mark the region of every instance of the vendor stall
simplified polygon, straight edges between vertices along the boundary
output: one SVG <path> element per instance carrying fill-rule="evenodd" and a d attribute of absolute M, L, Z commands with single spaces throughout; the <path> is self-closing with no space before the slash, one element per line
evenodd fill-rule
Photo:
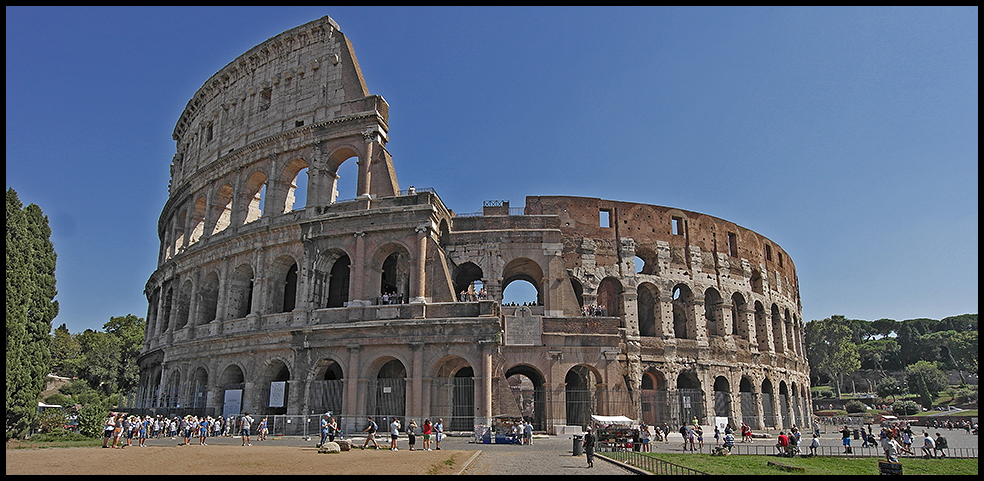
<path fill-rule="evenodd" d="M 612 451 L 633 450 L 635 444 L 639 438 L 639 425 L 633 419 L 623 416 L 606 416 L 592 415 L 592 421 L 595 427 L 597 435 L 597 445 L 599 451 Z"/>
<path fill-rule="evenodd" d="M 477 427 L 475 435 L 477 442 L 484 444 L 521 444 L 524 422 L 523 417 L 500 415 L 493 418 L 493 424 L 491 427 L 483 426 Z"/>

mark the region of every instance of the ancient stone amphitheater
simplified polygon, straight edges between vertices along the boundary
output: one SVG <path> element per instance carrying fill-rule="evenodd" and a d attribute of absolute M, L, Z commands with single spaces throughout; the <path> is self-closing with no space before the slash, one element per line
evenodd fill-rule
<path fill-rule="evenodd" d="M 797 277 L 793 261 L 781 247 L 756 232 L 719 218 L 673 208 L 584 197 L 528 196 L 522 209 L 503 201 L 486 201 L 481 213 L 455 214 L 432 189 L 401 188 L 388 150 L 388 103 L 367 90 L 352 46 L 333 19 L 325 17 L 277 35 L 241 55 L 207 80 L 186 106 L 172 134 L 176 144 L 168 200 L 160 214 L 158 266 L 145 286 L 149 304 L 139 392 L 129 399 L 131 409 L 162 414 L 258 415 L 294 419 L 331 410 L 349 431 L 361 431 L 365 416 L 445 420 L 445 430 L 468 430 L 522 414 L 540 431 L 559 433 L 591 422 L 591 415 L 618 415 L 671 426 L 696 418 L 705 425 L 724 419 L 758 428 L 805 424 L 812 416 Z M 534 286 L 537 300 L 521 305 L 502 305 L 503 289 L 516 282 Z M 340 165 L 356 163 L 357 192 L 338 192 Z"/>

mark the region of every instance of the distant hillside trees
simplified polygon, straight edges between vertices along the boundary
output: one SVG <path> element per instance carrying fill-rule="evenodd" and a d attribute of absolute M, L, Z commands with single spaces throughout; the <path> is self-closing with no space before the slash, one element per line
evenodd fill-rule
<path fill-rule="evenodd" d="M 58 312 L 55 283 L 56 254 L 50 238 L 51 232 L 47 218 L 38 205 L 31 204 L 24 208 L 14 189 L 8 189 L 6 199 L 6 292 L 5 296 L 6 316 L 6 413 L 5 424 L 6 440 L 27 435 L 36 418 L 38 396 L 45 386 L 45 380 L 51 365 L 51 323 Z"/>
<path fill-rule="evenodd" d="M 845 318 L 839 314 L 820 321 L 807 322 L 804 336 L 814 385 L 821 385 L 824 378 L 835 381 L 838 397 L 840 396 L 840 382 L 844 377 L 862 369 L 879 372 L 887 378 L 878 383 L 878 393 L 883 397 L 900 395 L 906 392 L 920 396 L 920 403 L 927 405 L 931 397 L 948 388 L 944 371 L 978 372 L 978 314 L 966 314 L 937 320 L 923 318 L 900 321 L 881 319 L 872 322 Z M 888 379 L 886 372 L 906 372 L 903 382 Z"/>

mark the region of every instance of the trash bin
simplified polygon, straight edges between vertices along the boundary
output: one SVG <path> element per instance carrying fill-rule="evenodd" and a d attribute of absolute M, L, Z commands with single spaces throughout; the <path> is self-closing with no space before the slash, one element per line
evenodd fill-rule
<path fill-rule="evenodd" d="M 573 456 L 580 456 L 583 452 L 582 439 L 584 438 L 580 435 L 573 435 Z"/>
<path fill-rule="evenodd" d="M 860 439 L 860 432 L 858 429 L 854 429 L 853 432 L 853 438 L 856 440 Z"/>

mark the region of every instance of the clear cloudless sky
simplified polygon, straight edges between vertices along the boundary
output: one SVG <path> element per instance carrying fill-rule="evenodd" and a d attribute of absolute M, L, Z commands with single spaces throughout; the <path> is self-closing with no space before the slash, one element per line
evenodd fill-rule
<path fill-rule="evenodd" d="M 527 195 L 573 195 L 669 206 L 723 218 L 767 236 L 789 254 L 797 269 L 805 321 L 842 315 L 860 320 L 938 318 L 978 311 L 978 8 L 559 8 L 267 7 L 6 7 L 6 186 L 47 213 L 58 258 L 56 274 L 60 312 L 53 325 L 66 324 L 72 333 L 101 329 L 111 316 L 146 315 L 145 283 L 155 268 L 159 249 L 157 222 L 167 197 L 170 163 L 176 147 L 170 135 L 186 103 L 211 75 L 252 47 L 284 31 L 326 15 L 334 18 L 353 45 L 370 91 L 390 104 L 390 149 L 401 186 L 431 187 L 455 212 L 479 212 L 484 200 L 508 200 L 514 208 L 523 206 Z"/>

